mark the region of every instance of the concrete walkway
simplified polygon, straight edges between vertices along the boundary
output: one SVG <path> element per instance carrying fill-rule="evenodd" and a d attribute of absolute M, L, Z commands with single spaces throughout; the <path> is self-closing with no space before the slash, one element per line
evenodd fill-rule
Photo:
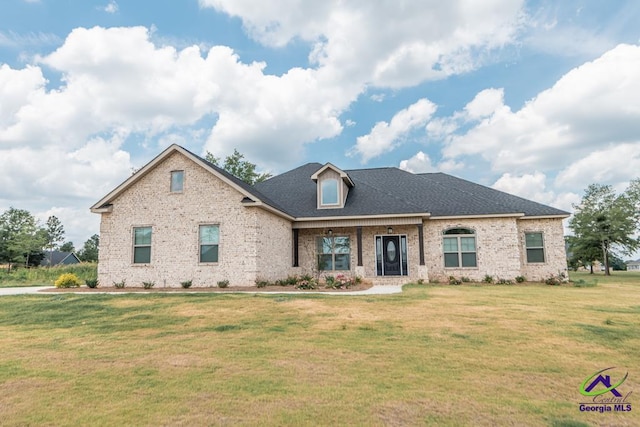
<path fill-rule="evenodd" d="M 14 287 L 0 288 L 0 296 L 7 295 L 35 294 L 42 290 L 55 288 L 52 286 L 39 286 L 37 287 Z"/>
<path fill-rule="evenodd" d="M 398 285 L 373 285 L 371 288 L 359 291 L 343 291 L 339 292 L 327 291 L 320 292 L 308 291 L 274 291 L 262 292 L 258 290 L 244 291 L 226 291 L 223 293 L 270 294 L 296 294 L 300 295 L 309 294 L 334 295 L 379 295 L 396 294 L 402 292 L 402 287 Z M 7 295 L 36 294 L 42 290 L 55 288 L 51 286 L 45 286 L 43 287 L 24 287 L 0 288 L 0 296 Z M 134 294 L 125 290 L 120 292 L 80 292 L 74 293 L 87 295 L 96 294 Z M 179 291 L 175 291 L 171 293 L 196 293 L 189 290 Z M 135 292 L 136 294 L 147 293 L 158 293 L 156 292 Z M 54 295 L 54 293 L 42 293 L 46 295 Z"/>

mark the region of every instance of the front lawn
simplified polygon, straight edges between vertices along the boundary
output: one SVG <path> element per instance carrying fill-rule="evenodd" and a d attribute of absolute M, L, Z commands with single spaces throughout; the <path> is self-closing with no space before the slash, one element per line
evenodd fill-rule
<path fill-rule="evenodd" d="M 640 398 L 631 394 L 632 413 L 584 413 L 577 406 L 586 399 L 577 391 L 584 379 L 603 368 L 614 367 L 630 375 L 618 391 L 640 391 L 640 277 L 614 275 L 611 279 L 598 275 L 598 286 L 583 287 L 528 285 L 409 285 L 401 295 L 379 296 L 172 294 L 130 295 L 82 295 L 58 294 L 0 297 L 0 412 L 3 425 L 449 425 L 635 425 Z"/>

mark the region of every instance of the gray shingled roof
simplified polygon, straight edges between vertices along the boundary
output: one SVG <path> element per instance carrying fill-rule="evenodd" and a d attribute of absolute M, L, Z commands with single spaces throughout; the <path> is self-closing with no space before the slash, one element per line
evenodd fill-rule
<path fill-rule="evenodd" d="M 362 169 L 345 171 L 356 185 L 350 189 L 346 204 L 343 209 L 317 209 L 316 184 L 310 177 L 324 165 L 317 163 L 309 163 L 254 186 L 265 202 L 297 218 L 310 217 L 429 213 L 433 216 L 485 215 L 523 213 L 528 216 L 568 215 L 570 213 L 515 196 L 442 173 L 414 174 L 395 168 Z"/>

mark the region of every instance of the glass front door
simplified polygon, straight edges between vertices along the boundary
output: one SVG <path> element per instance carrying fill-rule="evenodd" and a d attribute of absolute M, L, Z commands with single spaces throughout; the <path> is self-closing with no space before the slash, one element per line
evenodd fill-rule
<path fill-rule="evenodd" d="M 392 235 L 386 235 L 382 236 L 376 236 L 376 250 L 377 272 L 377 276 L 394 276 L 407 275 L 407 245 L 406 236 Z"/>

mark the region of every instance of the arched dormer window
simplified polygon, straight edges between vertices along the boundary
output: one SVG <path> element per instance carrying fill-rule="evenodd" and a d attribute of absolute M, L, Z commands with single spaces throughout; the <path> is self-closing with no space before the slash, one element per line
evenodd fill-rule
<path fill-rule="evenodd" d="M 321 181 L 321 205 L 324 206 L 339 205 L 339 183 L 337 179 L 332 178 L 328 178 Z"/>
<path fill-rule="evenodd" d="M 443 232 L 443 247 L 445 268 L 473 268 L 477 267 L 476 241 L 474 230 L 458 227 L 460 228 L 452 228 L 448 229 Z"/>

